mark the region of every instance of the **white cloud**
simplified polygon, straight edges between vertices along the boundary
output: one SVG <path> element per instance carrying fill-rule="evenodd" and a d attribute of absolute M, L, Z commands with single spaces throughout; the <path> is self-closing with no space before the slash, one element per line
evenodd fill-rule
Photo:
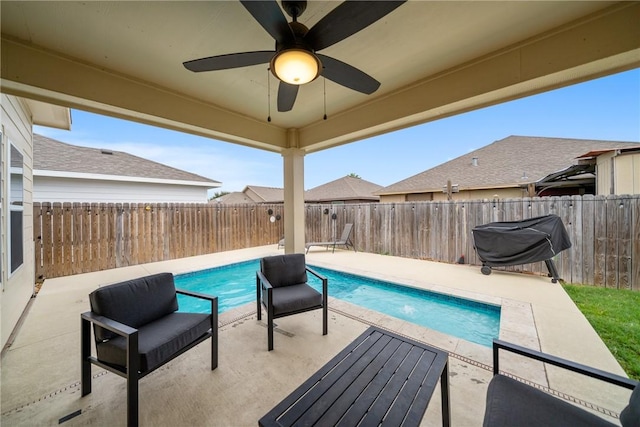
<path fill-rule="evenodd" d="M 34 132 L 69 144 L 95 148 L 103 148 L 124 152 L 206 177 L 221 182 L 222 186 L 211 191 L 240 191 L 247 185 L 282 187 L 282 161 L 279 155 L 260 150 L 241 147 L 233 147 L 232 144 L 209 140 L 193 141 L 189 138 L 185 138 L 185 142 L 168 143 L 164 142 L 142 142 L 123 140 L 113 142 L 97 139 L 92 135 L 84 135 L 80 132 L 72 132 L 46 128 L 34 127 Z"/>

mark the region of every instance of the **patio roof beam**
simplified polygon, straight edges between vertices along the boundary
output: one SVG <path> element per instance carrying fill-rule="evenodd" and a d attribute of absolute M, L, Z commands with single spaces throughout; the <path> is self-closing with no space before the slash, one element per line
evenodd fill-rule
<path fill-rule="evenodd" d="M 1 91 L 5 93 L 57 105 L 63 105 L 69 107 L 216 139 L 271 151 L 279 152 L 286 145 L 286 131 L 265 121 L 260 121 L 225 110 L 216 106 L 183 96 L 152 84 L 104 69 L 99 68 L 39 47 L 2 35 L 1 52 Z"/>
<path fill-rule="evenodd" d="M 551 30 L 541 35 L 442 72 L 386 97 L 375 99 L 359 108 L 331 116 L 328 121 L 315 123 L 300 129 L 300 146 L 308 153 L 373 136 L 562 87 L 634 68 L 640 67 L 640 2 L 623 2 L 576 21 Z"/>

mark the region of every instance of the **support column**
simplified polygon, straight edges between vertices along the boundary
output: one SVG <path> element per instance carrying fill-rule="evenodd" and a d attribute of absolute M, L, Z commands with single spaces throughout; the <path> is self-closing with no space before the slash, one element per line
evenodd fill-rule
<path fill-rule="evenodd" d="M 305 217 L 304 194 L 304 151 L 294 147 L 298 147 L 298 133 L 297 129 L 290 129 L 287 133 L 287 140 L 289 148 L 282 150 L 284 175 L 284 224 L 285 246 L 285 253 L 304 253 L 305 249 Z"/>

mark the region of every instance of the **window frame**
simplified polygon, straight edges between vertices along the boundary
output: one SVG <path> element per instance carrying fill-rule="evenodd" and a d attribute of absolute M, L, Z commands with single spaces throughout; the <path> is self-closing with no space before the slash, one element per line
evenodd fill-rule
<path fill-rule="evenodd" d="M 24 264 L 24 200 L 25 196 L 24 191 L 24 154 L 17 145 L 13 143 L 11 139 L 7 137 L 6 144 L 7 148 L 6 167 L 7 171 L 6 186 L 7 191 L 5 196 L 8 200 L 7 234 L 6 238 L 7 244 L 7 277 L 9 278 L 19 270 Z M 19 228 L 17 232 L 20 240 L 18 243 L 19 250 L 23 253 L 19 256 L 19 264 L 13 265 L 16 258 L 17 249 L 14 245 L 14 239 L 16 233 L 14 229 L 14 221 L 13 217 L 16 212 L 20 212 Z M 21 167 L 15 167 L 11 164 L 14 162 L 14 150 L 20 157 Z M 19 189 L 14 188 L 14 177 L 19 174 Z M 20 192 L 19 199 L 14 197 L 17 192 Z"/>

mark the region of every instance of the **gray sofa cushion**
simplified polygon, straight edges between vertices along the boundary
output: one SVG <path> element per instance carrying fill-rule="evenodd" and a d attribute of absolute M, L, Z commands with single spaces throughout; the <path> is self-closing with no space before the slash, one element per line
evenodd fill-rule
<path fill-rule="evenodd" d="M 294 313 L 300 310 L 306 310 L 312 307 L 317 307 L 322 306 L 323 300 L 322 294 L 317 291 L 307 284 L 300 284 L 292 286 L 288 286 L 285 288 L 274 288 L 272 292 L 274 316 L 278 316 L 289 313 Z M 266 296 L 263 293 L 263 298 Z"/>
<path fill-rule="evenodd" d="M 633 391 L 628 406 L 621 412 L 620 416 L 620 420 L 623 427 L 640 427 L 640 385 L 637 385 Z"/>
<path fill-rule="evenodd" d="M 261 270 L 273 288 L 292 285 L 302 284 L 307 282 L 307 276 L 305 258 L 305 254 L 288 254 L 261 258 Z"/>
<path fill-rule="evenodd" d="M 139 371 L 144 372 L 152 370 L 163 363 L 177 352 L 211 330 L 211 315 L 196 313 L 177 313 L 169 314 L 139 328 L 138 336 L 139 358 Z M 105 342 L 99 342 L 96 346 L 98 359 L 103 362 L 124 367 L 126 363 L 126 338 L 118 336 Z"/>
<path fill-rule="evenodd" d="M 557 397 L 553 396 L 520 382 L 502 375 L 495 375 L 491 381 L 488 388 L 484 421 L 483 426 L 543 426 L 547 427 L 560 426 L 572 427 L 577 426 L 615 426 L 594 414 L 586 411 Z"/>
<path fill-rule="evenodd" d="M 89 296 L 91 310 L 97 314 L 117 321 L 131 327 L 136 328 L 176 311 L 178 306 L 173 276 L 171 273 L 161 273 L 106 286 L 93 291 Z M 97 343 L 117 336 L 101 327 L 94 327 Z"/>

